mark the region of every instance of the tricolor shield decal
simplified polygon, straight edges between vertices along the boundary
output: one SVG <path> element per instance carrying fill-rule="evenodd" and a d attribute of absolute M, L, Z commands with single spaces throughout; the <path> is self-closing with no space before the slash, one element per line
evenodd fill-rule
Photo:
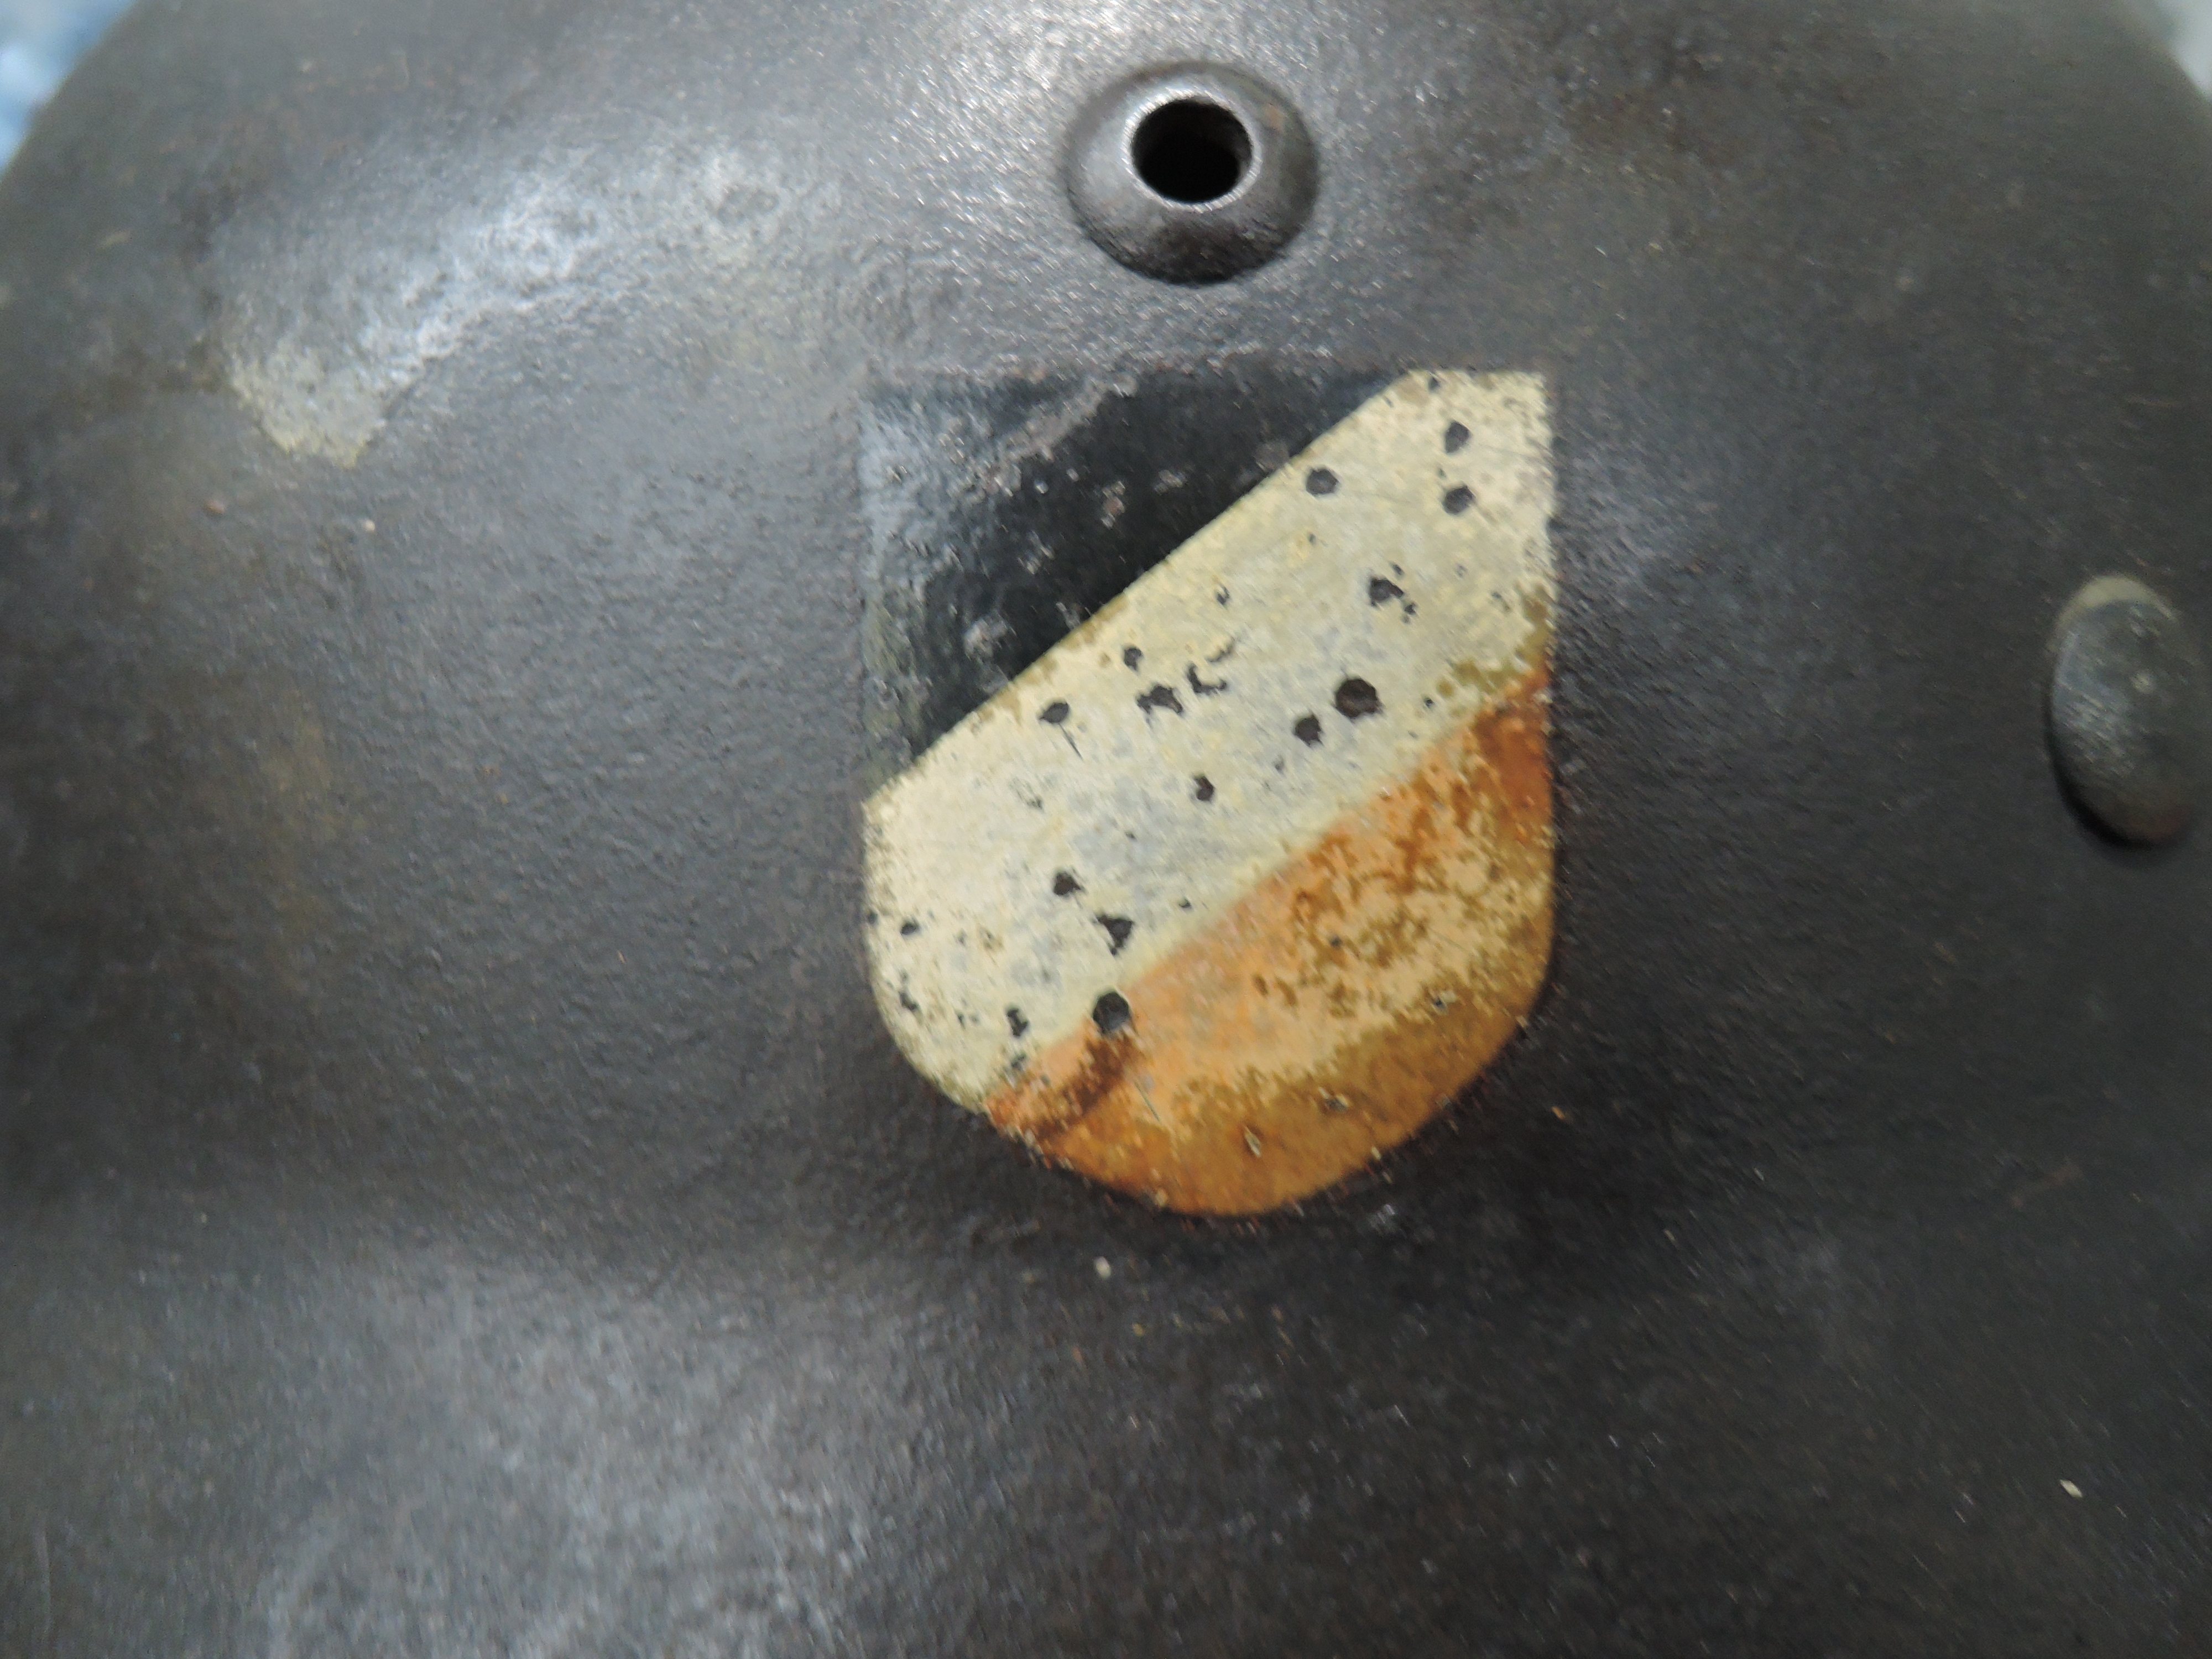
<path fill-rule="evenodd" d="M 866 809 L 869 959 L 881 1012 L 907 1056 L 933 1084 L 1007 1133 L 1091 1178 L 1186 1213 L 1261 1213 L 1321 1190 L 1412 1135 L 1486 1068 L 1517 1030 L 1540 992 L 1551 951 L 1553 863 L 1547 680 L 1555 584 L 1549 538 L 1553 495 L 1547 390 L 1537 375 L 1421 372 L 1358 392 L 1357 406 L 1085 617 L 1060 613 L 1065 636 L 928 721 L 927 629 L 973 650 L 1004 638 L 998 609 L 928 622 L 961 550 L 883 555 L 910 526 L 881 525 L 870 623 L 872 678 L 893 759 Z M 1175 457 L 1128 479 L 1055 464 L 1072 440 L 1031 441 L 1032 472 L 971 465 L 969 483 L 1004 541 L 1029 491 L 1077 489 L 1085 508 L 997 557 L 1016 586 L 1054 564 L 1085 570 L 1081 530 L 1093 509 L 1106 540 L 1132 491 L 1171 492 Z M 904 488 L 933 442 L 920 404 L 879 417 L 871 491 Z M 970 429 L 963 453 L 989 451 Z"/>

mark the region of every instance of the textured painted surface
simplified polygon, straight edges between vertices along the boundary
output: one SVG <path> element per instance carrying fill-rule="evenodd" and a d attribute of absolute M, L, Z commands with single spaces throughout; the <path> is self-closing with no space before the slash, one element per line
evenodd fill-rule
<path fill-rule="evenodd" d="M 2141 855 L 2101 843 L 2055 788 L 2039 707 L 2045 640 L 2069 594 L 2117 566 L 2212 618 L 2212 112 L 2137 31 L 2086 0 L 1271 4 L 1256 0 L 656 7 L 629 0 L 187 0 L 140 10 L 87 60 L 0 188 L 0 1652 L 35 1656 L 2113 1656 L 2197 1654 L 2212 1607 L 2212 841 Z M 1541 367 L 1553 390 L 1560 499 L 1551 739 L 1561 860 L 1554 963 L 1540 1006 L 1462 1113 L 1280 1221 L 1194 1223 L 1016 1156 L 913 1072 L 881 1023 L 862 951 L 866 509 L 854 462 L 870 389 L 1206 371 L 1256 349 L 1379 379 L 1416 363 Z M 1073 222 L 1055 168 L 1066 122 L 1127 66 L 1230 52 L 1298 100 L 1328 165 L 1310 233 L 1249 280 L 1170 295 L 1113 264 Z M 348 339 L 342 306 L 545 172 L 610 201 L 662 157 L 757 156 L 792 216 L 748 185 L 697 227 L 684 194 L 651 195 L 556 304 L 488 309 L 397 398 L 355 465 L 281 447 L 229 385 L 235 347 Z"/>
<path fill-rule="evenodd" d="M 1178 1209 L 1234 1212 L 1270 1208 L 1331 1182 L 1419 1127 L 1496 1052 L 1540 987 L 1550 947 L 1551 828 L 1543 749 L 1545 680 L 1553 597 L 1550 420 L 1538 376 L 1411 374 L 1339 424 L 963 721 L 868 805 L 869 943 L 879 1006 L 911 1059 L 947 1092 L 1081 1170 Z"/>

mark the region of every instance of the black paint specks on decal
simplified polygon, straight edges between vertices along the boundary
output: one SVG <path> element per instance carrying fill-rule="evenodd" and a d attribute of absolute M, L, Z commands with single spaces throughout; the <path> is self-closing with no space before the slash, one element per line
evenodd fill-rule
<path fill-rule="evenodd" d="M 1378 606 L 1404 597 L 1404 590 L 1395 583 L 1386 578 L 1376 576 L 1370 578 L 1368 584 L 1368 601 L 1371 606 Z"/>
<path fill-rule="evenodd" d="M 1039 719 L 1043 723 L 1058 726 L 1065 723 L 1071 713 L 1070 705 L 1062 701 L 1051 703 L 1041 713 Z"/>
<path fill-rule="evenodd" d="M 1453 372 L 1433 398 L 1407 376 L 1293 460 L 1271 445 L 1278 470 L 872 793 L 866 806 L 867 902 L 890 921 L 868 946 L 876 998 L 902 1052 L 945 1092 L 1058 1163 L 1191 1213 L 1255 1213 L 1329 1185 L 1414 1132 L 1517 1031 L 1549 965 L 1552 862 L 1542 681 L 1556 590 L 1548 530 L 1554 511 L 1548 402 L 1540 377 Z M 1297 984 L 1351 973 L 1358 984 L 1285 1014 L 1282 976 L 1297 963 Z M 1364 972 L 1375 939 L 1424 941 L 1402 973 Z M 1453 460 L 1437 453 L 1454 419 L 1485 438 Z M 1315 1102 L 1325 1090 L 1353 1104 L 1346 1121 L 1322 1123 Z M 1461 483 L 1480 498 L 1463 518 L 1440 511 L 1439 499 Z M 1082 704 L 1060 727 L 1031 730 L 1052 698 Z M 1307 479 L 1326 465 L 1340 479 L 1335 495 L 1315 498 Z M 907 977 L 928 1012 L 911 1018 L 895 1000 Z M 921 939 L 892 937 L 898 917 L 928 915 Z M 1458 999 L 1449 1018 L 1425 1006 L 1441 982 Z M 1409 847 L 1437 878 L 1401 881 Z M 1234 591 L 1237 617 L 1207 612 L 1208 596 Z M 1070 489 L 1054 449 L 1051 499 Z M 1125 457 L 1118 476 L 1143 480 L 1146 465 Z M 1519 601 L 1501 618 L 1494 592 Z M 1080 891 L 1054 891 L 1063 870 Z M 1010 1037 L 1009 1009 L 1030 1027 Z"/>
<path fill-rule="evenodd" d="M 1231 594 L 1226 587 L 1216 588 L 1214 598 L 1218 605 L 1225 607 L 1231 604 Z"/>
<path fill-rule="evenodd" d="M 1066 897 L 1083 890 L 1079 880 L 1072 871 L 1062 870 L 1055 872 L 1052 884 L 1052 890 L 1055 896 Z"/>
<path fill-rule="evenodd" d="M 1340 487 L 1340 480 L 1334 471 L 1327 468 L 1316 468 L 1308 474 L 1306 483 L 1308 493 L 1316 496 L 1326 496 L 1334 494 Z"/>
<path fill-rule="evenodd" d="M 1018 1007 L 1011 1006 L 1006 1009 L 1006 1016 L 1010 1030 L 1012 1036 L 1018 1039 L 1026 1035 L 1030 1028 L 1030 1023 Z"/>
<path fill-rule="evenodd" d="M 1354 720 L 1379 714 L 1382 707 L 1376 689 L 1364 678 L 1351 677 L 1345 679 L 1337 689 L 1334 699 L 1337 710 L 1348 720 Z"/>
<path fill-rule="evenodd" d="M 908 920 L 902 922 L 899 930 L 902 936 L 909 938 L 918 935 L 922 930 L 921 922 L 915 920 Z"/>
<path fill-rule="evenodd" d="M 1444 496 L 1443 503 L 1445 512 L 1454 515 L 1463 514 L 1472 507 L 1475 500 L 1474 491 L 1464 485 L 1453 487 Z"/>
<path fill-rule="evenodd" d="M 872 391 L 862 407 L 859 468 L 870 539 L 861 566 L 867 768 L 872 782 L 887 781 L 1083 623 L 1382 387 L 1389 378 L 1321 364 L 1243 362 L 1195 369 L 979 380 L 946 375 Z"/>
<path fill-rule="evenodd" d="M 1447 427 L 1443 440 L 1444 451 L 1448 454 L 1455 454 L 1461 452 L 1471 440 L 1470 429 L 1463 423 L 1455 421 Z"/>

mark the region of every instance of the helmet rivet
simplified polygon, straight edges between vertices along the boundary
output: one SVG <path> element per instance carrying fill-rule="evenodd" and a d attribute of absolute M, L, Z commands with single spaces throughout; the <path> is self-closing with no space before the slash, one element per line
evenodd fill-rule
<path fill-rule="evenodd" d="M 1146 276 L 1182 283 L 1211 283 L 1235 276 L 1273 258 L 1304 226 L 1317 193 L 1318 169 L 1313 145 L 1302 120 L 1281 94 L 1249 75 L 1218 65 L 1182 64 L 1136 75 L 1110 88 L 1087 108 L 1074 128 L 1066 160 L 1066 189 L 1078 218 L 1091 238 L 1115 259 Z"/>
<path fill-rule="evenodd" d="M 2074 597 L 2054 629 L 2050 647 L 2049 726 L 2055 763 L 2068 792 L 2084 813 L 2112 837 L 2140 846 L 2160 845 L 2179 836 L 2194 817 L 2212 750 L 2212 689 L 2195 635 L 2183 617 L 2160 596 L 2134 578 L 2113 576 L 2091 581 Z"/>

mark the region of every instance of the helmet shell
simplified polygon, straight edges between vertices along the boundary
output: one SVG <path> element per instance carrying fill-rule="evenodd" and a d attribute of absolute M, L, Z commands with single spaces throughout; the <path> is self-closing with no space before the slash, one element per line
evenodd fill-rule
<path fill-rule="evenodd" d="M 2152 1653 L 2202 1626 L 2212 1572 L 2212 1326 L 2203 1316 L 2212 1213 L 2212 873 L 2200 835 L 2150 851 L 2104 840 L 2057 786 L 2044 730 L 2047 636 L 2086 581 L 2133 575 L 2197 627 L 2211 617 L 2212 115 L 2116 6 L 1322 0 L 720 3 L 180 0 L 131 15 L 52 106 L 0 192 L 0 961 L 8 1023 L 0 1209 L 0 1645 L 57 1652 L 923 1652 Z M 1297 1214 L 1236 1225 L 1170 1218 L 1015 1156 L 908 1070 L 875 1012 L 861 945 L 866 409 L 883 386 L 1235 369 L 1239 363 L 1384 374 L 1434 364 L 1540 372 L 1553 389 L 1559 599 L 1552 708 L 1559 875 L 1550 984 L 1527 1030 L 1442 1126 Z M 1273 258 L 1226 282 L 1161 283 L 1102 252 L 1068 203 L 1062 154 L 1082 112 L 1126 76 L 1198 61 L 1250 75 L 1294 105 L 1317 158 L 1311 215 Z"/>

